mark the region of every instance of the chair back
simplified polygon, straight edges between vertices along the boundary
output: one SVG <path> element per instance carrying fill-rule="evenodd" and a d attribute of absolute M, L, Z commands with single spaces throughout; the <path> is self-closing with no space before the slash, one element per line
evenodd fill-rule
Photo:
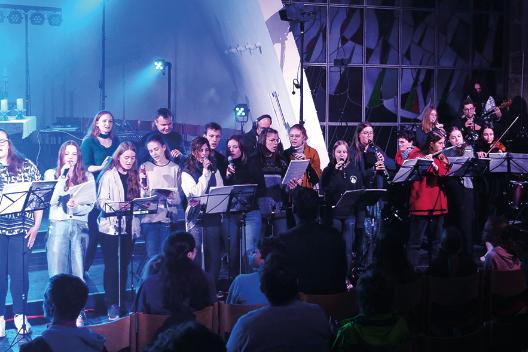
<path fill-rule="evenodd" d="M 441 278 L 429 276 L 428 281 L 428 297 L 429 303 L 436 303 L 444 306 L 448 306 L 460 304 L 480 298 L 481 285 L 480 282 L 480 273 L 475 273 L 475 274 L 463 277 Z"/>
<path fill-rule="evenodd" d="M 161 328 L 170 317 L 167 315 L 160 315 L 141 313 L 136 313 L 132 316 L 131 323 L 131 328 L 130 333 L 131 337 L 131 351 L 135 351 L 140 352 L 144 351 L 145 347 L 152 342 Z"/>
<path fill-rule="evenodd" d="M 222 302 L 219 302 L 219 334 L 226 342 L 234 326 L 240 317 L 245 314 L 249 312 L 257 309 L 264 306 L 262 305 L 256 305 L 234 304 L 226 304 Z"/>
<path fill-rule="evenodd" d="M 355 290 L 334 294 L 321 295 L 301 294 L 301 300 L 318 305 L 323 309 L 328 316 L 339 321 L 352 317 L 358 314 L 358 309 L 357 296 Z"/>
<path fill-rule="evenodd" d="M 105 337 L 105 347 L 108 352 L 116 352 L 131 346 L 130 332 L 131 320 L 130 316 L 126 316 L 117 320 L 101 324 L 95 325 L 87 326 L 88 329 Z"/>
<path fill-rule="evenodd" d="M 196 318 L 195 318 L 197 322 L 203 325 L 213 332 L 217 333 L 218 329 L 218 303 L 214 303 L 214 304 L 203 309 L 199 311 L 194 312 Z"/>

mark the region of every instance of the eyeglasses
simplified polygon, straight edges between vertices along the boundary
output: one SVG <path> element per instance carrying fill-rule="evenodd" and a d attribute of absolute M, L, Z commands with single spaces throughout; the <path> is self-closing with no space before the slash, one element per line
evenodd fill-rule
<path fill-rule="evenodd" d="M 464 108 L 463 111 L 466 112 L 473 111 L 476 109 L 473 107 L 471 108 Z"/>
<path fill-rule="evenodd" d="M 368 135 L 374 135 L 374 132 L 372 131 L 363 131 L 359 134 Z"/>
<path fill-rule="evenodd" d="M 277 143 L 277 144 L 281 142 L 280 138 L 275 138 L 271 139 L 266 140 L 271 143 Z"/>

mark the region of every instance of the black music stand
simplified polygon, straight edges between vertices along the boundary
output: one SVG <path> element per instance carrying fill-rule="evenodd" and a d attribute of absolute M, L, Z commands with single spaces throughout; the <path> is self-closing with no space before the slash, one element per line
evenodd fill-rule
<path fill-rule="evenodd" d="M 231 191 L 227 213 L 240 213 L 241 217 L 240 218 L 238 229 L 240 232 L 240 236 L 239 243 L 240 241 L 239 258 L 239 269 L 240 273 L 245 273 L 245 264 L 247 264 L 244 258 L 247 249 L 246 242 L 246 213 L 250 211 L 255 199 L 258 184 L 250 184 L 248 185 L 234 185 Z"/>
<path fill-rule="evenodd" d="M 479 176 L 486 172 L 489 166 L 490 159 L 485 158 L 481 158 L 465 157 L 447 157 L 451 165 L 451 168 L 448 173 L 447 177 L 474 177 Z"/>
<path fill-rule="evenodd" d="M 25 226 L 26 217 L 26 213 L 42 210 L 42 211 L 50 207 L 50 201 L 57 181 L 36 181 L 32 182 L 5 184 L 0 199 L 0 215 L 17 214 L 23 213 L 23 223 Z M 21 329 L 17 331 L 14 339 L 13 345 L 17 342 L 16 337 L 19 335 L 27 335 L 26 318 L 26 313 L 27 297 L 25 293 L 25 283 L 22 277 L 22 313 L 23 321 Z M 22 269 L 25 265 L 25 253 L 22 249 Z"/>
<path fill-rule="evenodd" d="M 157 213 L 159 201 L 157 196 L 147 198 L 137 198 L 130 201 L 109 201 L 104 203 L 103 212 L 103 217 L 117 217 L 118 254 L 117 258 L 118 262 L 118 304 L 120 311 L 122 306 L 122 301 L 121 278 L 122 273 L 121 268 L 121 256 L 122 254 L 121 247 L 122 223 L 123 217 L 137 215 L 143 215 Z M 131 264 L 131 270 L 132 274 L 131 279 L 133 288 L 133 270 Z"/>
<path fill-rule="evenodd" d="M 192 198 L 199 199 L 201 204 L 200 209 L 200 213 L 198 214 L 197 221 L 199 224 L 201 221 L 201 237 L 202 237 L 200 249 L 201 257 L 201 267 L 205 272 L 205 250 L 204 252 L 205 240 L 204 217 L 207 215 L 212 215 L 216 214 L 220 215 L 226 212 L 228 208 L 230 193 L 231 195 L 232 186 L 220 186 L 218 187 L 211 187 L 208 194 Z"/>
<path fill-rule="evenodd" d="M 352 208 L 357 208 L 375 204 L 378 201 L 386 194 L 387 189 L 359 189 L 355 190 L 349 190 L 343 193 L 337 202 L 332 208 L 339 214 L 348 214 L 354 209 Z"/>
<path fill-rule="evenodd" d="M 405 160 L 403 164 L 400 168 L 395 176 L 392 181 L 392 183 L 397 183 L 417 180 L 424 176 L 426 172 L 433 162 L 433 160 L 429 159 L 417 158 L 415 159 L 411 159 Z"/>

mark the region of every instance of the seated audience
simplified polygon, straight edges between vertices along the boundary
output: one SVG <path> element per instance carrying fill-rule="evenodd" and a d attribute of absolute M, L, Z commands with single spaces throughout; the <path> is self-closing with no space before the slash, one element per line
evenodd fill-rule
<path fill-rule="evenodd" d="M 342 321 L 332 348 L 333 351 L 346 351 L 385 350 L 396 351 L 401 347 L 406 344 L 409 338 L 409 330 L 405 320 L 392 312 L 392 306 L 394 289 L 390 281 L 385 278 L 380 272 L 368 271 L 360 277 L 357 287 L 359 314 L 353 318 Z"/>
<path fill-rule="evenodd" d="M 369 269 L 383 274 L 386 279 L 391 281 L 394 285 L 410 283 L 416 280 L 417 276 L 414 271 L 412 266 L 407 258 L 402 238 L 395 233 L 392 233 L 379 240 L 374 252 L 373 261 Z"/>
<path fill-rule="evenodd" d="M 438 256 L 434 259 L 430 268 L 429 269 L 430 274 L 435 277 L 459 277 L 471 275 L 477 273 L 477 268 L 472 258 L 464 249 L 464 243 L 461 232 L 453 227 L 449 227 L 446 231 L 441 241 L 441 244 Z"/>
<path fill-rule="evenodd" d="M 485 223 L 483 234 L 483 238 L 486 243 L 491 245 L 484 258 L 484 269 L 491 271 L 510 271 L 521 270 L 521 264 L 517 252 L 519 251 L 517 242 L 515 236 L 515 230 L 512 226 L 508 226 L 505 218 L 499 217 L 492 217 Z"/>
<path fill-rule="evenodd" d="M 259 243 L 254 259 L 254 264 L 258 269 L 258 271 L 248 274 L 240 274 L 234 279 L 230 287 L 226 301 L 227 304 L 240 304 L 255 305 L 260 304 L 264 305 L 268 304 L 268 301 L 261 289 L 259 284 L 260 276 L 260 270 L 263 266 L 265 262 L 265 258 L 273 251 L 274 243 L 274 239 L 264 237 Z"/>
<path fill-rule="evenodd" d="M 292 270 L 286 257 L 278 254 L 271 254 L 267 259 L 261 274 L 260 281 L 261 288 L 271 305 L 269 305 L 245 314 L 238 320 L 233 329 L 227 344 L 227 351 L 328 351 L 331 335 L 329 325 L 325 314 L 319 306 L 303 302 L 298 299 L 297 277 Z"/>
<path fill-rule="evenodd" d="M 47 328 L 41 335 L 30 342 L 21 346 L 20 351 L 27 352 L 49 352 L 47 351 L 60 352 L 84 351 L 88 352 L 106 351 L 104 346 L 105 338 L 97 334 L 84 327 L 76 327 L 76 320 L 87 301 L 88 295 L 88 288 L 84 282 L 79 277 L 68 274 L 59 274 L 50 278 L 49 283 L 45 292 L 43 306 L 45 316 L 51 321 Z"/>
<path fill-rule="evenodd" d="M 347 264 L 344 241 L 336 229 L 317 223 L 318 207 L 318 196 L 315 190 L 299 187 L 293 192 L 293 210 L 299 224 L 281 235 L 281 240 L 286 254 L 291 260 L 299 278 L 299 291 L 308 294 L 331 294 L 345 291 L 345 284 Z"/>
<path fill-rule="evenodd" d="M 135 311 L 153 314 L 171 315 L 173 323 L 194 319 L 193 311 L 198 311 L 216 302 L 215 288 L 211 277 L 206 274 L 193 260 L 196 255 L 195 242 L 193 237 L 189 233 L 181 232 L 170 235 L 163 244 L 163 258 L 159 266 L 159 272 L 152 275 L 145 279 L 138 291 L 135 304 Z"/>
<path fill-rule="evenodd" d="M 148 350 L 150 352 L 186 351 L 199 352 L 222 352 L 226 351 L 225 345 L 219 336 L 210 331 L 205 327 L 194 321 L 188 321 L 172 327 L 159 334 L 157 338 Z"/>

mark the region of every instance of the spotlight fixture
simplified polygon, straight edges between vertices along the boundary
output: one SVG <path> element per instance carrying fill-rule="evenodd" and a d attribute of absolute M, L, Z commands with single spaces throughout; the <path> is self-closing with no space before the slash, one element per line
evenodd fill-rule
<path fill-rule="evenodd" d="M 248 121 L 248 117 L 250 110 L 248 105 L 246 104 L 238 104 L 233 108 L 235 120 L 238 123 L 245 123 Z"/>
<path fill-rule="evenodd" d="M 162 59 L 158 59 L 154 61 L 154 64 L 155 70 L 159 70 L 160 71 L 164 70 L 166 65 L 166 61 Z"/>
<path fill-rule="evenodd" d="M 49 26 L 60 26 L 62 23 L 62 15 L 59 13 L 52 13 L 47 16 Z"/>
<path fill-rule="evenodd" d="M 29 20 L 30 19 L 32 25 L 43 25 L 45 21 L 45 16 L 40 12 L 32 12 L 34 13 L 31 13 Z"/>
<path fill-rule="evenodd" d="M 23 17 L 21 12 L 16 10 L 12 10 L 7 17 L 10 24 L 20 24 L 22 21 Z"/>

